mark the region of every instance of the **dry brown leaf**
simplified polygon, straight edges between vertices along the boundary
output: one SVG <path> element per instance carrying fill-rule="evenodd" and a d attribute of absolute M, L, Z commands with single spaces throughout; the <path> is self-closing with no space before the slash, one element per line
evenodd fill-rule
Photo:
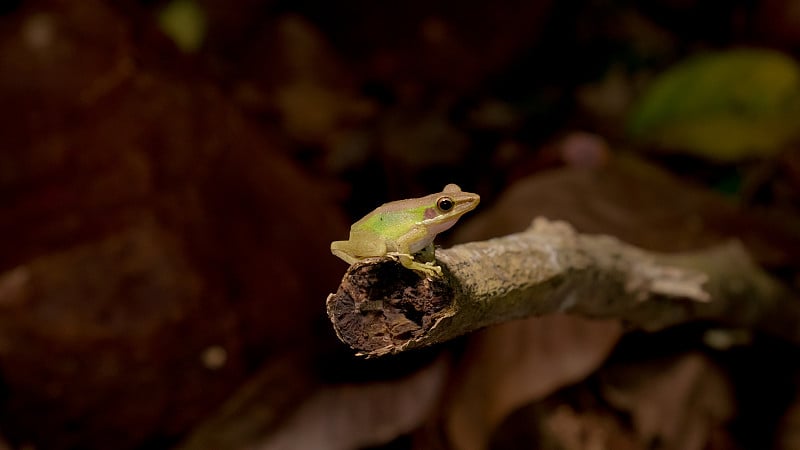
<path fill-rule="evenodd" d="M 548 433 L 548 437 L 557 442 L 565 450 L 643 450 L 647 448 L 630 435 L 613 416 L 589 412 L 579 413 L 569 406 L 565 405 L 560 405 L 545 419 L 543 424 Z"/>
<path fill-rule="evenodd" d="M 689 184 L 659 168 L 630 157 L 615 157 L 604 167 L 592 170 L 568 168 L 543 172 L 516 182 L 492 205 L 467 220 L 455 230 L 457 241 L 481 240 L 524 230 L 536 216 L 569 221 L 579 232 L 612 235 L 628 243 L 648 249 L 667 252 L 694 250 L 731 238 L 740 238 L 759 263 L 770 265 L 785 265 L 797 260 L 797 254 L 790 249 L 800 248 L 800 229 L 790 223 L 773 218 L 765 211 L 756 214 L 746 214 L 721 195 Z"/>
<path fill-rule="evenodd" d="M 448 374 L 448 363 L 443 356 L 431 365 L 402 380 L 351 385 L 331 386 L 320 390 L 300 405 L 279 430 L 263 442 L 246 447 L 251 450 L 348 450 L 384 444 L 399 436 L 410 432 L 421 425 L 438 403 Z"/>
<path fill-rule="evenodd" d="M 690 450 L 701 450 L 707 448 L 716 430 L 734 415 L 735 407 L 733 391 L 724 373 L 702 354 L 694 353 L 675 358 L 638 364 L 634 363 L 601 372 L 601 383 L 604 397 L 615 407 L 631 415 L 633 425 L 637 433 L 646 445 L 657 443 L 661 449 Z"/>
<path fill-rule="evenodd" d="M 785 416 L 781 419 L 777 433 L 775 448 L 781 450 L 791 450 L 800 448 L 800 402 L 795 398 L 794 402 L 783 415 Z"/>
<path fill-rule="evenodd" d="M 446 412 L 446 431 L 453 446 L 460 450 L 476 450 L 485 448 L 493 430 L 506 416 L 519 407 L 544 397 L 558 389 L 582 379 L 593 371 L 604 361 L 622 334 L 622 329 L 618 321 L 596 321 L 566 316 L 548 316 L 511 322 L 487 329 L 471 338 L 465 359 L 457 371 L 461 376 L 457 379 Z"/>
<path fill-rule="evenodd" d="M 102 1 L 66 2 L 45 0 L 5 16 L 0 33 L 0 60 L 7 62 L 0 73 L 0 124 L 6 145 L 0 155 L 0 235 L 4 236 L 0 264 L 0 354 L 4 393 L 0 406 L 0 418 L 11 442 L 29 442 L 41 448 L 133 448 L 152 438 L 178 436 L 211 411 L 267 357 L 293 351 L 310 360 L 320 341 L 312 332 L 314 320 L 324 314 L 319 303 L 342 269 L 329 252 L 329 242 L 347 231 L 343 220 L 321 189 L 288 160 L 215 87 L 169 70 L 177 57 L 157 62 L 160 46 L 147 41 L 147 27 L 134 32 L 129 18 Z M 297 378 L 289 374 L 274 389 L 283 389 Z"/>

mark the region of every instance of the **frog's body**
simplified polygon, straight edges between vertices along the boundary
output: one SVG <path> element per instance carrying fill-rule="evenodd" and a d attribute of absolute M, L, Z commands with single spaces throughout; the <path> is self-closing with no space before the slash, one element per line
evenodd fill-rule
<path fill-rule="evenodd" d="M 430 275 L 441 274 L 441 268 L 433 264 L 433 241 L 437 234 L 452 227 L 462 215 L 478 206 L 480 198 L 477 194 L 463 192 L 456 184 L 449 184 L 439 193 L 419 198 L 390 202 L 379 207 L 351 226 L 349 241 L 336 241 L 331 244 L 332 253 L 350 264 L 369 257 L 378 257 L 386 255 L 396 256 L 405 267 Z M 416 262 L 413 255 L 424 250 L 431 261 L 424 263 Z"/>

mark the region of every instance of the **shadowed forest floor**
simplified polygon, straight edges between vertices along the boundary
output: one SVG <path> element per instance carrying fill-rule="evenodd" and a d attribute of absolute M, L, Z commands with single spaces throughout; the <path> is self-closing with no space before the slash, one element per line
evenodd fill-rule
<path fill-rule="evenodd" d="M 10 1 L 0 6 L 0 430 L 0 449 L 517 449 L 790 449 L 800 447 L 800 349 L 763 326 L 753 330 L 699 319 L 649 334 L 616 317 L 597 319 L 556 314 L 502 323 L 433 347 L 366 360 L 337 339 L 326 313 L 325 297 L 336 290 L 347 266 L 329 252 L 330 241 L 347 239 L 348 226 L 384 202 L 440 192 L 448 182 L 481 195 L 481 205 L 435 241 L 442 246 L 522 232 L 536 216 L 569 222 L 579 233 L 608 235 L 651 252 L 689 252 L 737 239 L 754 262 L 797 298 L 800 278 L 800 14 L 793 0 L 711 2 L 689 1 L 452 2 L 146 0 Z"/>

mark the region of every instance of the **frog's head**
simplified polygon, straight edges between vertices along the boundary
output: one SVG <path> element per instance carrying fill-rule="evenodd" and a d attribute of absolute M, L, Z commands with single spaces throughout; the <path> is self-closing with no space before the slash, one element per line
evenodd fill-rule
<path fill-rule="evenodd" d="M 449 184 L 439 193 L 428 196 L 429 201 L 427 207 L 424 212 L 424 224 L 429 227 L 431 232 L 435 234 L 448 229 L 454 225 L 462 215 L 476 208 L 479 203 L 480 199 L 479 195 L 472 193 L 462 191 L 458 185 L 454 184 Z"/>

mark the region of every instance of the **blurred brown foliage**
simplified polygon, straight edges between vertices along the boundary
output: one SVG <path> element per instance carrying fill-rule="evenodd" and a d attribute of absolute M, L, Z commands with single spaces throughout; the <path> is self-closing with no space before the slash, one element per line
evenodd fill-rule
<path fill-rule="evenodd" d="M 629 156 L 622 123 L 629 105 L 654 73 L 697 49 L 766 44 L 796 57 L 800 46 L 800 15 L 793 0 L 714 2 L 660 0 L 651 2 L 431 2 L 195 0 L 207 21 L 199 51 L 184 55 L 158 27 L 155 17 L 168 1 L 11 1 L 0 8 L 0 236 L 0 430 L 13 448 L 300 448 L 310 444 L 343 449 L 387 444 L 389 448 L 731 448 L 796 447 L 797 350 L 758 336 L 724 352 L 706 345 L 695 328 L 654 336 L 626 333 L 621 324 L 555 316 L 507 324 L 429 351 L 376 362 L 355 359 L 334 337 L 324 318 L 324 300 L 345 269 L 327 247 L 347 234 L 347 223 L 385 200 L 422 195 L 453 181 L 482 194 L 485 206 L 449 240 L 483 239 L 523 229 L 535 215 L 568 220 L 583 232 L 608 233 L 645 248 L 676 252 L 732 237 L 742 239 L 756 259 L 789 284 L 800 285 L 800 151 L 793 143 L 771 160 L 722 165 L 676 155 L 651 157 L 657 168 Z"/>

